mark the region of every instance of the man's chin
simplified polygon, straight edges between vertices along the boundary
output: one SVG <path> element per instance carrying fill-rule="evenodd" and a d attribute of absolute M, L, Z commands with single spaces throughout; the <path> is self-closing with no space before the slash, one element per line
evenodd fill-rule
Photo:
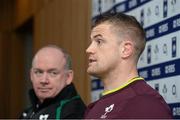
<path fill-rule="evenodd" d="M 95 71 L 93 71 L 87 70 L 87 73 L 92 76 L 100 78 L 100 75 Z"/>
<path fill-rule="evenodd" d="M 40 96 L 41 101 L 42 100 L 54 98 L 51 96 Z"/>
<path fill-rule="evenodd" d="M 96 73 L 97 72 L 90 70 L 92 69 L 88 69 L 87 72 L 89 75 L 93 75 L 93 77 Z"/>
<path fill-rule="evenodd" d="M 51 98 L 52 96 L 48 94 L 39 94 L 39 97 L 43 99 Z"/>

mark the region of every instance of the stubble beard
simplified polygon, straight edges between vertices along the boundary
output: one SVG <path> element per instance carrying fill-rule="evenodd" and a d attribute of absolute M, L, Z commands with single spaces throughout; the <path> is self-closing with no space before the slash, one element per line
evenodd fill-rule
<path fill-rule="evenodd" d="M 99 70 L 96 68 L 89 68 L 88 66 L 87 72 L 89 75 L 99 78 L 101 78 L 101 74 L 100 70 Z"/>

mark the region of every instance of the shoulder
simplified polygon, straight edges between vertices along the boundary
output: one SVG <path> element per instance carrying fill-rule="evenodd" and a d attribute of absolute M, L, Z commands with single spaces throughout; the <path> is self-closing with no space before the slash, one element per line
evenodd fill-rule
<path fill-rule="evenodd" d="M 134 96 L 128 100 L 128 103 L 134 104 L 140 106 L 148 107 L 148 106 L 150 107 L 155 106 L 152 108 L 157 107 L 155 108 L 167 107 L 167 104 L 161 95 L 155 90 L 144 81 L 142 81 L 137 84 L 131 87 L 130 86 L 130 91 L 134 93 Z"/>
<path fill-rule="evenodd" d="M 137 117 L 148 118 L 171 118 L 171 113 L 169 107 L 161 95 L 144 81 L 139 81 L 129 87 L 129 92 L 130 90 L 132 94 L 133 92 L 133 97 L 132 97 L 127 101 L 123 111 L 123 113 L 128 115 L 129 116 L 133 116 L 139 118 Z"/>
<path fill-rule="evenodd" d="M 127 102 L 126 106 L 123 111 L 124 114 L 128 114 L 126 115 L 130 117 L 141 118 L 171 118 L 171 113 L 169 108 L 165 101 L 161 98 L 160 97 L 156 97 L 152 95 L 140 95 L 138 96 L 137 96 L 131 99 Z"/>
<path fill-rule="evenodd" d="M 69 107 L 75 109 L 79 108 L 80 109 L 85 109 L 86 107 L 86 106 L 80 96 L 76 96 L 68 100 L 65 100 L 64 103 L 65 103 L 64 107 Z"/>
<path fill-rule="evenodd" d="M 128 106 L 134 105 L 132 106 L 137 106 L 145 108 L 150 107 L 154 108 L 156 108 L 154 107 L 159 108 L 163 107 L 167 105 L 165 101 L 159 97 L 158 97 L 151 95 L 140 95 L 136 96 L 132 98 L 128 101 Z"/>
<path fill-rule="evenodd" d="M 86 108 L 86 106 L 83 101 L 80 97 L 76 97 L 68 100 L 65 100 L 61 102 L 62 110 L 62 116 L 63 114 L 62 118 L 70 118 L 68 119 L 73 118 L 83 118 L 84 112 Z"/>

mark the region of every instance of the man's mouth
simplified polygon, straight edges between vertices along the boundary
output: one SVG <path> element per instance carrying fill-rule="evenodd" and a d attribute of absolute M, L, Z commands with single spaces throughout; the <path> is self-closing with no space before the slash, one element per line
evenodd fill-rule
<path fill-rule="evenodd" d="M 89 62 L 90 63 L 92 63 L 98 61 L 95 59 L 91 59 L 90 57 Z"/>
<path fill-rule="evenodd" d="M 52 89 L 49 88 L 40 88 L 38 89 L 42 92 L 47 92 Z"/>

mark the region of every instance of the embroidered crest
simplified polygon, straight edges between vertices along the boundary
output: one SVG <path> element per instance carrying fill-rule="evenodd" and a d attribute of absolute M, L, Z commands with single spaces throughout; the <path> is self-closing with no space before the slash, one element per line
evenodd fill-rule
<path fill-rule="evenodd" d="M 113 110 L 114 106 L 114 104 L 111 104 L 111 105 L 105 108 L 105 113 L 103 115 L 102 114 L 100 118 L 106 118 L 107 117 L 107 113 L 109 113 Z"/>
<path fill-rule="evenodd" d="M 47 120 L 49 115 L 50 114 L 44 114 L 46 115 L 41 115 L 39 116 L 39 120 Z"/>

